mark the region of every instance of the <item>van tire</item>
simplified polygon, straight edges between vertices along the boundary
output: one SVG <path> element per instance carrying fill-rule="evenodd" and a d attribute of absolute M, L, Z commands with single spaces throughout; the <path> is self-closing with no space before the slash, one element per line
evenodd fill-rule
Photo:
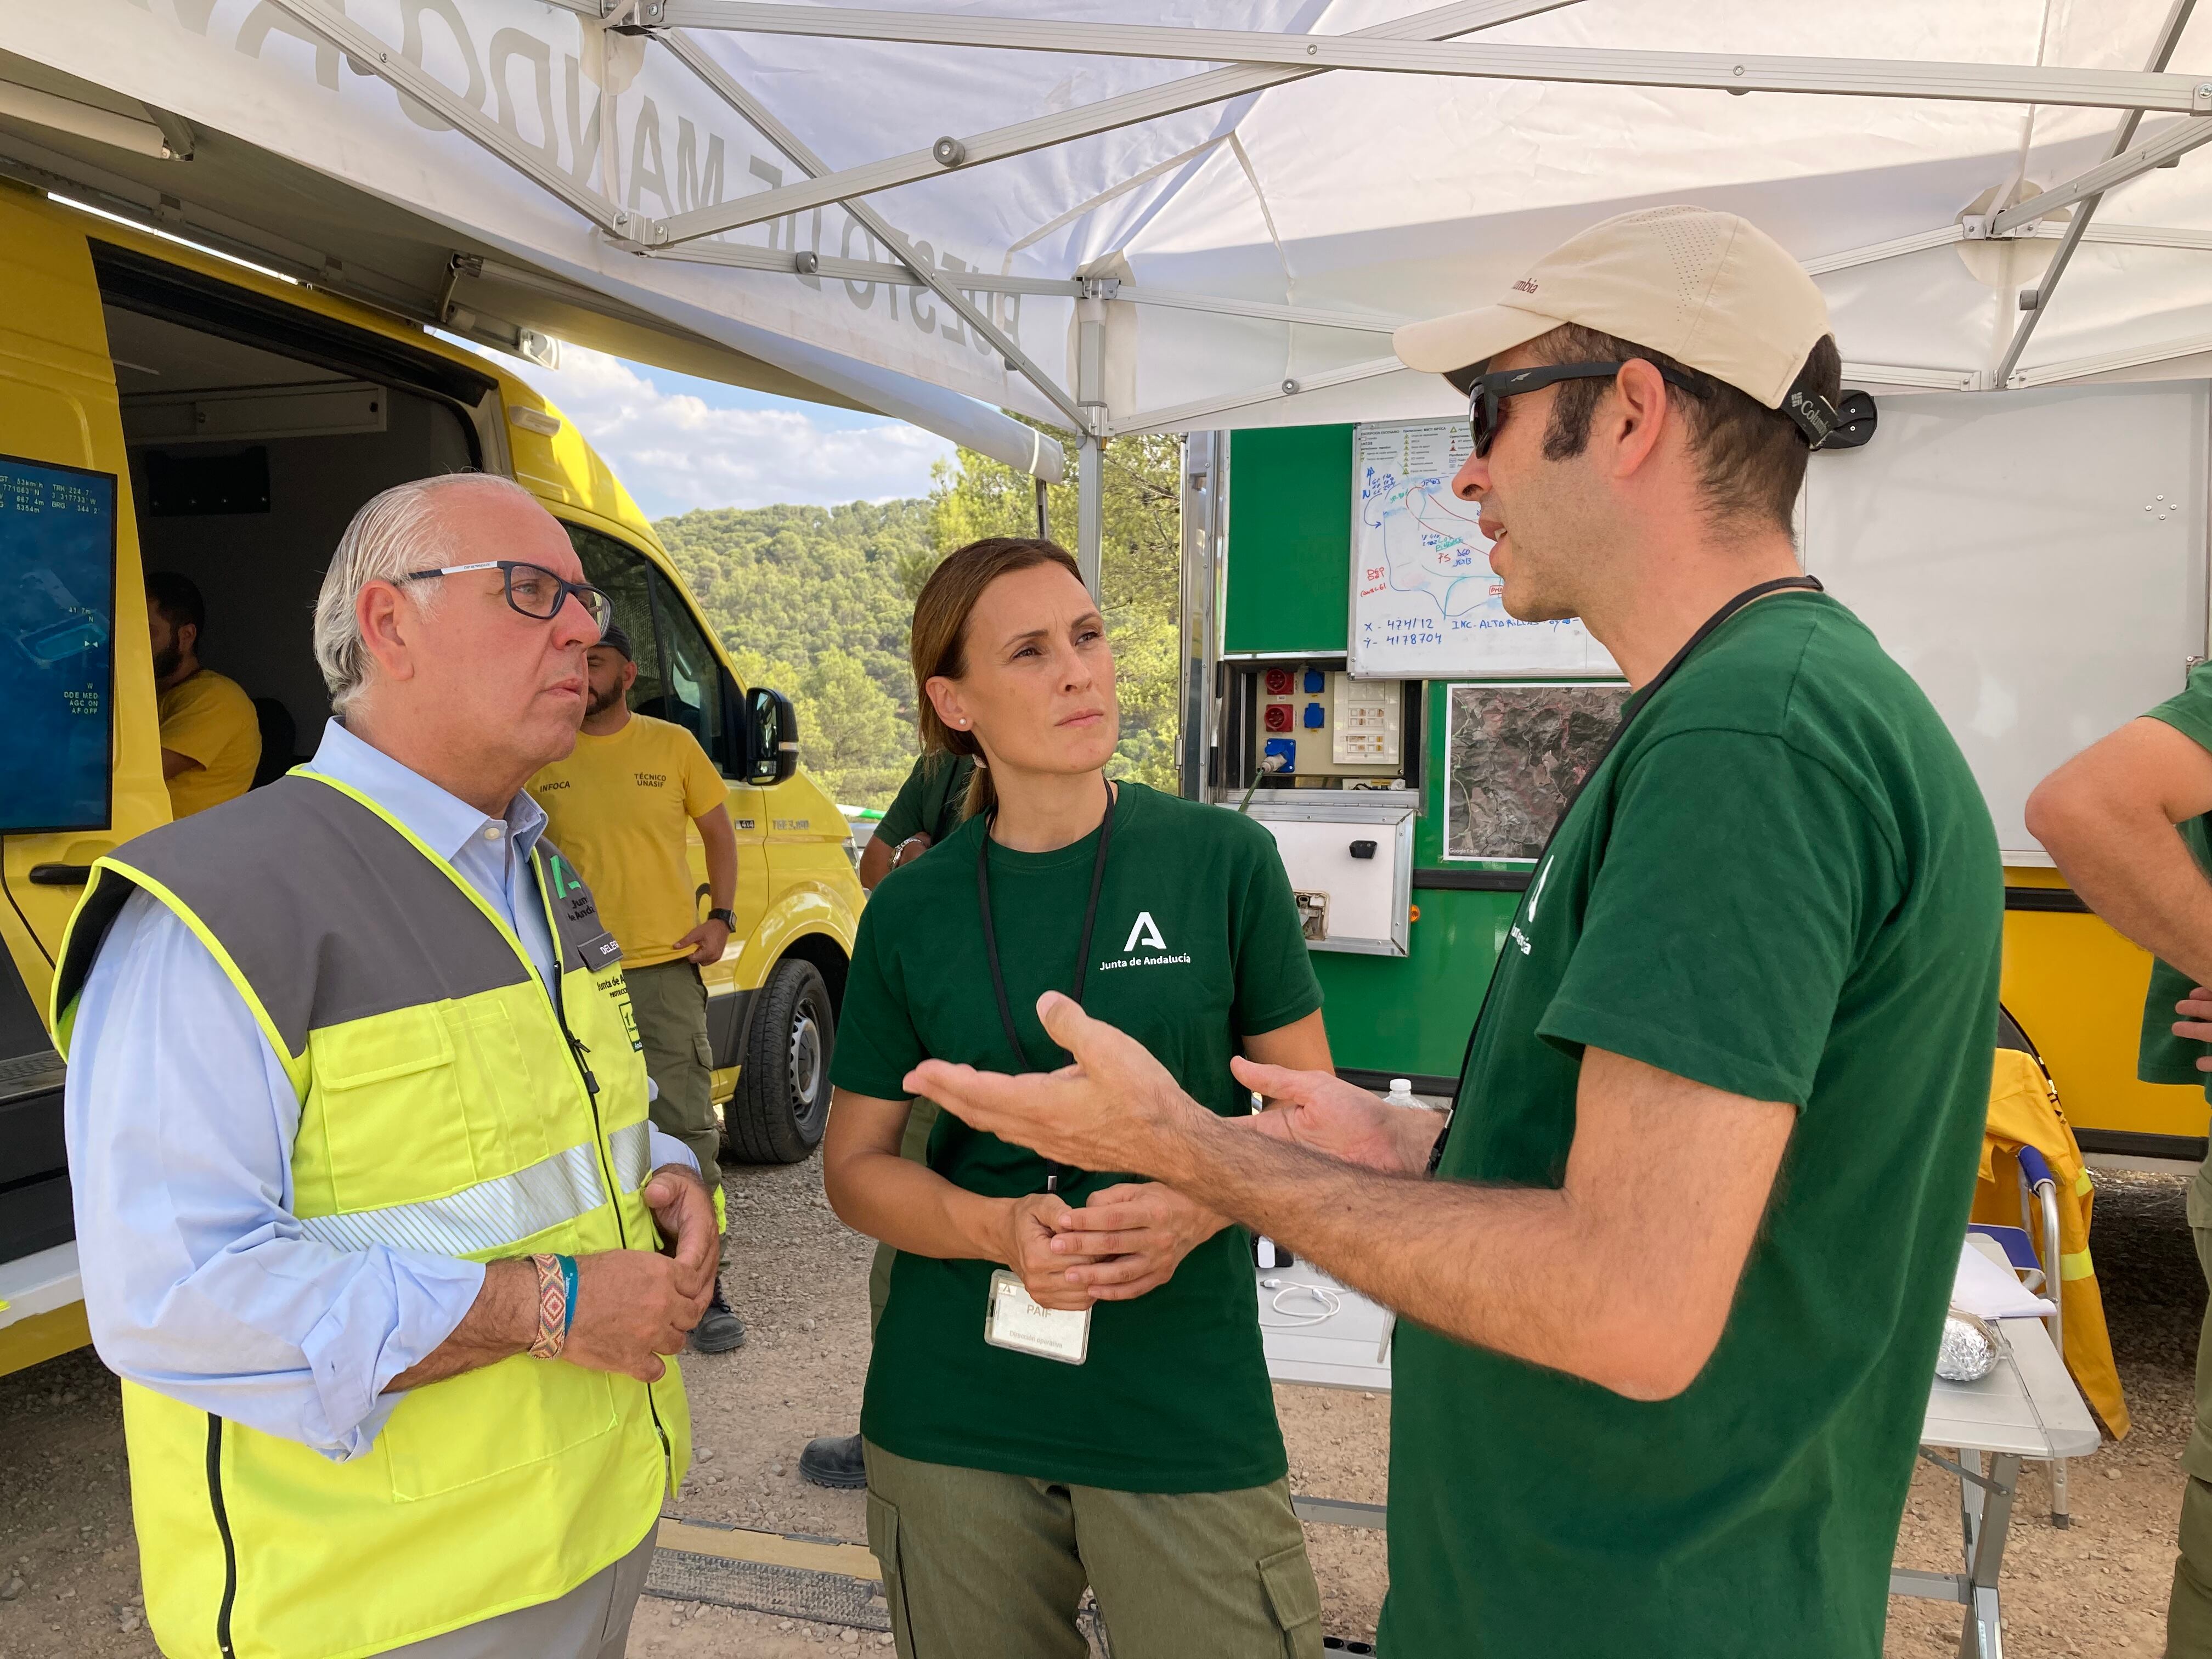
<path fill-rule="evenodd" d="M 724 1144 L 731 1159 L 749 1164 L 792 1164 L 808 1158 L 820 1143 L 826 1124 L 830 1095 L 829 1075 L 835 1042 L 835 1018 L 827 987 L 817 969 L 806 961 L 788 957 L 776 964 L 762 989 L 744 1038 L 740 1077 L 724 1115 Z"/>

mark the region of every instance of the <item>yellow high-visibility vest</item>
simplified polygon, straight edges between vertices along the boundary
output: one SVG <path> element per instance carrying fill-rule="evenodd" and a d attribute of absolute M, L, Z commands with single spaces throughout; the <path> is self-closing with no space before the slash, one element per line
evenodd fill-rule
<path fill-rule="evenodd" d="M 77 994 L 115 914 L 134 890 L 152 894 L 209 946 L 282 1060 L 301 1109 L 290 1165 L 294 1212 L 306 1237 L 346 1251 L 387 1246 L 474 1260 L 656 1248 L 659 1236 L 640 1192 L 649 1174 L 647 1079 L 615 945 L 575 871 L 542 839 L 532 857 L 560 960 L 557 1006 L 510 928 L 452 867 L 367 797 L 304 769 L 232 803 L 148 833 L 101 859 L 69 929 L 55 982 L 55 1030 L 66 1054 Z M 344 1463 L 125 1381 L 125 1419 L 149 1625 L 170 1659 L 354 1659 L 559 1597 L 639 1544 L 689 1464 L 689 1415 L 675 1360 L 655 1385 L 568 1363 L 517 1357 L 406 1393 L 368 1452 Z"/>

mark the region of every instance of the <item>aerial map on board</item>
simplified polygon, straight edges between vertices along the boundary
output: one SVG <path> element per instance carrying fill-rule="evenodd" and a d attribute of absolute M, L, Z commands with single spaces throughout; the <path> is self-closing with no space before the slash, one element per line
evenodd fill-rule
<path fill-rule="evenodd" d="M 0 832 L 97 829 L 108 823 L 115 551 L 115 479 L 112 476 L 0 456 L 0 706 L 9 710 L 4 738 L 0 738 L 0 771 L 9 785 L 0 795 Z"/>
<path fill-rule="evenodd" d="M 1575 791 L 1610 740 L 1629 691 L 1626 684 L 1529 684 L 1514 685 L 1455 684 L 1449 692 L 1443 850 L 1447 859 L 1534 860 Z"/>
<path fill-rule="evenodd" d="M 1609 656 L 1577 621 L 1521 623 L 1504 612 L 1475 507 L 1452 495 L 1450 482 L 1471 451 L 1466 421 L 1364 424 L 1354 433 L 1353 588 L 1350 669 L 1356 675 L 1448 679 L 1478 675 L 1612 674 L 1618 672 Z"/>

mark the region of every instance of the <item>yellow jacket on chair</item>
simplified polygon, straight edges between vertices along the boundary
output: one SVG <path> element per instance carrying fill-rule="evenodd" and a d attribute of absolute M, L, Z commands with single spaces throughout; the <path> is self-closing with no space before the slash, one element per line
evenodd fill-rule
<path fill-rule="evenodd" d="M 2088 1246 L 2094 1188 L 2080 1151 L 2050 1082 L 2034 1054 L 2002 1047 L 1996 1053 L 1989 1116 L 1971 1219 L 2005 1225 L 2021 1226 L 2017 1147 L 2033 1145 L 2051 1167 L 2056 1187 L 2061 1242 L 2057 1286 L 2044 1291 L 2060 1300 L 2065 1349 L 2063 1358 L 2085 1397 L 2116 1440 L 2126 1437 L 2131 1424 L 2117 1370 Z M 2027 1224 L 2039 1253 L 2042 1243 L 2039 1219 Z"/>
<path fill-rule="evenodd" d="M 557 1007 L 510 929 L 454 870 L 364 796 L 303 769 L 222 808 L 149 832 L 100 860 L 66 939 L 55 982 L 56 1030 L 66 1054 L 75 1000 L 107 928 L 133 890 L 164 903 L 210 949 L 282 1060 L 301 1106 L 290 1165 L 294 1212 L 305 1235 L 339 1249 L 410 1249 L 474 1261 L 658 1245 L 641 1190 L 648 1175 L 647 1088 L 615 946 L 575 872 L 543 840 L 534 861 L 560 963 Z M 558 1597 L 644 1539 L 689 1462 L 689 1416 L 675 1360 L 659 1383 L 520 1356 L 406 1393 L 369 1449 L 345 1463 L 125 1382 L 125 1417 L 149 1625 L 171 1659 L 354 1659 Z"/>

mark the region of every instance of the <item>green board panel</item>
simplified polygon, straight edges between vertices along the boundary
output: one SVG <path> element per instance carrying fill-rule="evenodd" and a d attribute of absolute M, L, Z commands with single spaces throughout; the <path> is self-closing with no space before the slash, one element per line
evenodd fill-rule
<path fill-rule="evenodd" d="M 1467 1041 L 1499 950 L 1519 905 L 1520 894 L 1419 888 L 1412 895 L 1420 914 L 1409 930 L 1409 956 L 1401 958 L 1316 950 L 1311 957 L 1324 994 L 1324 1018 L 1335 1066 L 1393 1074 L 1457 1077 Z"/>
<path fill-rule="evenodd" d="M 1353 426 L 1346 424 L 1239 431 L 1231 436 L 1230 538 L 1224 635 L 1228 652 L 1293 652 L 1340 654 L 1347 651 Z"/>

